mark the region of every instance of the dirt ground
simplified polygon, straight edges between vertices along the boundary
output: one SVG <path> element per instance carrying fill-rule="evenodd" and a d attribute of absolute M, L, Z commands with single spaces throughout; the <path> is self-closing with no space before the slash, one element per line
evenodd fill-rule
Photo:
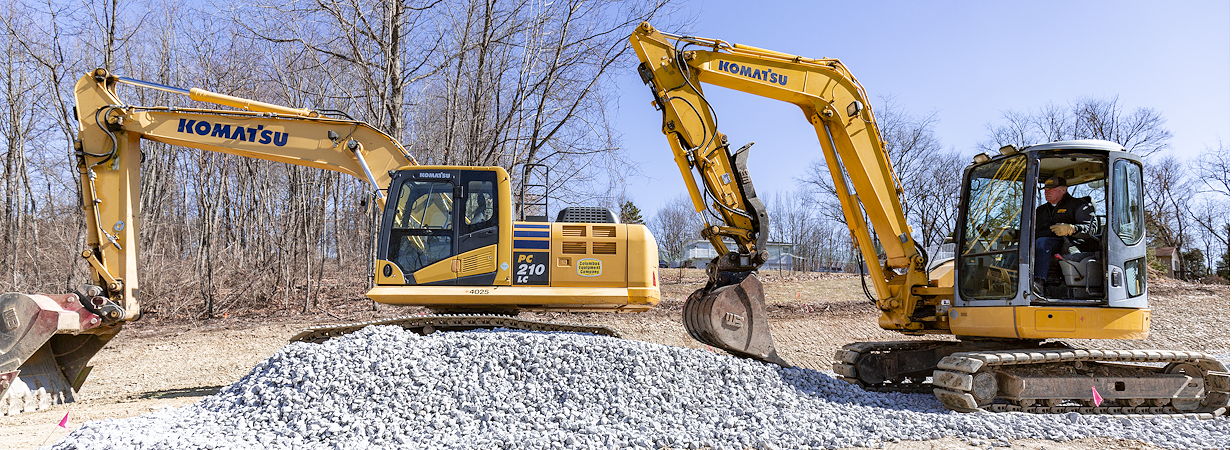
<path fill-rule="evenodd" d="M 256 364 L 287 343 L 287 339 L 305 326 L 398 316 L 417 312 L 353 299 L 336 299 L 313 315 L 299 315 L 284 311 L 268 311 L 190 323 L 171 323 L 157 319 L 134 323 L 117 336 L 93 361 L 95 367 L 75 403 L 55 406 L 51 410 L 0 418 L 0 448 L 31 448 L 52 444 L 85 421 L 130 417 L 163 408 L 190 404 L 238 380 Z M 834 351 L 843 344 L 859 341 L 904 339 L 901 335 L 877 328 L 877 311 L 865 300 L 857 277 L 807 273 L 781 273 L 763 272 L 776 347 L 785 359 L 802 367 L 828 371 Z M 1198 285 L 1166 280 L 1152 281 L 1151 292 L 1154 311 L 1152 336 L 1144 341 L 1077 341 L 1073 345 L 1101 348 L 1152 348 L 1205 351 L 1225 355 L 1229 352 L 1229 291 L 1227 285 Z M 657 310 L 638 314 L 531 314 L 532 318 L 601 325 L 616 329 L 626 338 L 687 347 L 702 347 L 690 339 L 679 321 L 680 306 L 689 293 L 705 282 L 701 270 L 664 269 L 661 274 L 664 301 Z M 1015 441 L 1013 448 L 1153 448 L 1140 442 L 1099 439 L 1085 439 L 1063 443 L 1032 440 Z M 891 443 L 885 448 L 973 448 L 953 438 L 933 441 Z M 67 412 L 69 416 L 68 430 L 55 426 Z"/>

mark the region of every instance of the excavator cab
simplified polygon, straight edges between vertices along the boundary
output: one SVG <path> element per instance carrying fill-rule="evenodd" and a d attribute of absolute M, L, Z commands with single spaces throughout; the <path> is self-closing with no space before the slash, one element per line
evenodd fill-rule
<path fill-rule="evenodd" d="M 997 158 L 980 158 L 965 173 L 958 233 L 955 307 L 1006 306 L 1074 306 L 1146 309 L 1146 252 L 1143 215 L 1142 167 L 1140 158 L 1107 141 L 1081 140 L 1056 142 L 1022 149 L 1003 148 Z M 1068 221 L 1076 227 L 1073 233 L 1053 233 L 1051 226 Z M 1064 183 L 1064 197 L 1054 205 L 1048 201 L 1047 189 L 1060 196 L 1056 183 Z M 1034 322 L 1016 321 L 1012 329 L 1048 327 Z M 1124 332 L 1144 332 L 1145 322 L 1125 328 Z"/>
<path fill-rule="evenodd" d="M 378 284 L 415 285 L 452 285 L 493 286 L 497 271 L 497 250 L 501 225 L 500 215 L 508 204 L 508 175 L 499 167 L 477 167 L 423 166 L 415 169 L 398 170 L 392 173 L 389 195 L 382 217 L 377 247 L 378 257 Z"/>
<path fill-rule="evenodd" d="M 607 209 L 564 207 L 557 221 L 514 221 L 511 177 L 504 168 L 495 166 L 413 166 L 391 171 L 388 193 L 376 238 L 374 285 L 365 295 L 380 303 L 425 307 L 437 313 L 514 315 L 521 311 L 645 311 L 658 302 L 657 267 L 657 244 L 645 225 L 618 223 Z"/>

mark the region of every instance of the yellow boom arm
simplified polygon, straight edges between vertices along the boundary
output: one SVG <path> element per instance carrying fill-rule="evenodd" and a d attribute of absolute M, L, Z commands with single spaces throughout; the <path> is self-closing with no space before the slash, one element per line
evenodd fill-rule
<path fill-rule="evenodd" d="M 731 153 L 727 137 L 718 131 L 710 104 L 704 97 L 702 82 L 798 105 L 815 129 L 849 229 L 870 270 L 883 327 L 902 330 L 921 330 L 933 327 L 910 317 L 922 298 L 914 291 L 929 286 L 924 257 L 918 250 L 898 196 L 902 190 L 889 159 L 863 88 L 838 60 L 808 58 L 711 39 L 669 35 L 643 22 L 629 38 L 640 61 L 641 78 L 651 87 L 656 106 L 663 111 L 663 129 L 697 211 L 712 209 L 724 220 L 722 227 L 707 223 L 702 235 L 710 240 L 720 255 L 728 254 L 733 260 L 748 254 L 754 267 L 762 262 L 767 223 L 744 164 L 747 148 Z M 875 235 L 886 255 L 885 266 L 880 266 Z M 719 236 L 731 238 L 738 247 L 733 254 Z M 702 187 L 695 181 L 693 171 L 701 177 Z"/>
<path fill-rule="evenodd" d="M 389 187 L 389 171 L 418 163 L 404 148 L 391 137 L 361 121 L 325 117 L 315 111 L 269 104 L 197 89 L 185 90 L 114 76 L 101 69 L 81 77 L 75 87 L 77 117 L 81 127 L 76 145 L 84 213 L 87 227 L 87 247 L 80 255 L 89 262 L 104 292 L 95 293 L 105 318 L 115 322 L 135 319 L 141 310 L 134 294 L 139 287 L 136 267 L 138 199 L 141 155 L 140 140 L 145 139 L 169 144 L 335 171 L 351 175 L 372 184 L 381 204 L 384 200 L 380 190 Z M 120 82 L 182 94 L 196 100 L 244 109 L 245 111 L 131 106 L 117 98 L 115 87 Z"/>

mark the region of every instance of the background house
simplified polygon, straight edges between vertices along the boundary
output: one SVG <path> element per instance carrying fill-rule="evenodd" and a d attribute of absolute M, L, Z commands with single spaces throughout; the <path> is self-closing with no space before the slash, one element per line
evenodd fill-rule
<path fill-rule="evenodd" d="M 684 259 L 680 261 L 668 262 L 673 267 L 681 267 L 704 268 L 709 261 L 716 257 L 717 253 L 708 240 L 696 240 L 688 243 L 684 250 Z M 769 242 L 765 245 L 770 258 L 760 268 L 764 270 L 791 270 L 793 261 L 792 252 L 794 247 L 791 243 Z M 732 247 L 731 243 L 727 244 Z"/>
<path fill-rule="evenodd" d="M 1179 252 L 1176 247 L 1160 247 L 1153 250 L 1154 254 L 1160 265 L 1164 267 L 1165 272 L 1167 276 L 1175 278 L 1181 270 L 1181 260 Z"/>

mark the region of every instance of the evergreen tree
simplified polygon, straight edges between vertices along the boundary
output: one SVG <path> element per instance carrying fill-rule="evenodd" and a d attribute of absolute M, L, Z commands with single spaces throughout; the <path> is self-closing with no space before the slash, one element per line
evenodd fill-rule
<path fill-rule="evenodd" d="M 1204 254 L 1198 249 L 1192 249 L 1181 253 L 1181 263 L 1184 274 L 1183 278 L 1190 281 L 1202 279 L 1209 274 L 1206 267 Z"/>
<path fill-rule="evenodd" d="M 621 204 L 619 216 L 621 223 L 630 224 L 643 224 L 644 222 L 639 208 L 634 205 L 632 201 L 626 201 Z"/>
<path fill-rule="evenodd" d="M 1221 277 L 1225 279 L 1229 279 L 1229 252 L 1224 252 L 1221 256 L 1220 260 L 1216 263 L 1216 274 Z"/>

